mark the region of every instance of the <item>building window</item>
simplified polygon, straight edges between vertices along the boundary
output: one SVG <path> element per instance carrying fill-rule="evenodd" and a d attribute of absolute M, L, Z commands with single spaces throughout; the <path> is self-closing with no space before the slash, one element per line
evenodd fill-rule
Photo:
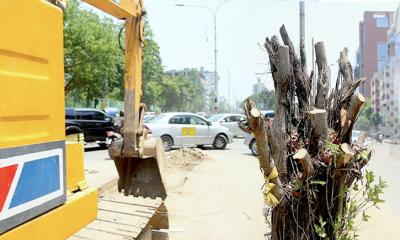
<path fill-rule="evenodd" d="M 374 18 L 375 16 L 376 26 L 378 28 L 388 28 L 389 24 L 388 18 L 384 15 L 375 15 Z"/>
<path fill-rule="evenodd" d="M 387 43 L 381 42 L 379 43 L 377 43 L 377 64 L 378 70 L 383 68 L 385 65 L 388 59 L 388 47 Z"/>
<path fill-rule="evenodd" d="M 377 43 L 377 59 L 380 60 L 387 60 L 388 58 L 388 48 L 387 43 L 382 42 L 378 42 L 380 43 Z"/>

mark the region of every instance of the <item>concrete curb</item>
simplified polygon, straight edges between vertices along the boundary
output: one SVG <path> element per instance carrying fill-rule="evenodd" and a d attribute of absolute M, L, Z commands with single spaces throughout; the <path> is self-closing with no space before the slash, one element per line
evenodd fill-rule
<path fill-rule="evenodd" d="M 383 142 L 386 143 L 393 144 L 397 145 L 400 144 L 400 142 L 395 141 L 397 140 L 384 139 Z"/>

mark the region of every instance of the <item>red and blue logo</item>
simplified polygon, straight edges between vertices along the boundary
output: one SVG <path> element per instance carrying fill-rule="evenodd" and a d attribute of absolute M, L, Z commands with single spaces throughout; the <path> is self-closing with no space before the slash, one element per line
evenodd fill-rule
<path fill-rule="evenodd" d="M 61 196 L 64 194 L 64 180 L 63 171 L 64 173 L 63 148 L 55 149 L 15 156 L 7 158 L 0 158 L 0 221 L 7 219 L 16 215 L 34 208 Z"/>

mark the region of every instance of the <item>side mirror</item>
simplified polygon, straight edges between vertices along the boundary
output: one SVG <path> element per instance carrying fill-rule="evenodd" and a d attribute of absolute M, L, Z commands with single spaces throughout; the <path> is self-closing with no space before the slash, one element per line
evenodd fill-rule
<path fill-rule="evenodd" d="M 207 120 L 207 125 L 210 126 L 212 125 L 212 123 L 208 121 Z"/>

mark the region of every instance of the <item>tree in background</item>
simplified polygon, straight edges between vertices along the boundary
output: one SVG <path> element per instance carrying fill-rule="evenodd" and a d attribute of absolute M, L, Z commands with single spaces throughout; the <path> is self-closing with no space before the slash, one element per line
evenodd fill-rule
<path fill-rule="evenodd" d="M 367 101 L 365 105 L 361 111 L 357 121 L 355 125 L 355 129 L 369 132 L 378 131 L 380 126 L 383 122 L 383 120 L 379 113 L 374 113 L 372 107 L 371 101 Z"/>
<path fill-rule="evenodd" d="M 270 110 L 275 108 L 275 95 L 274 90 L 269 90 L 265 88 L 259 93 L 251 96 L 251 97 L 261 109 L 266 110 Z"/>
<path fill-rule="evenodd" d="M 201 79 L 199 71 L 192 69 L 186 74 L 178 74 L 174 76 L 165 75 L 164 80 L 162 84 L 162 94 L 163 98 L 161 103 L 161 107 L 162 111 L 183 111 L 196 112 L 200 111 L 204 108 L 205 100 L 205 93 L 203 84 L 201 83 Z"/>
<path fill-rule="evenodd" d="M 65 83 L 65 93 L 67 97 L 72 98 L 77 101 L 86 100 L 86 106 L 88 106 L 90 101 L 95 98 L 106 98 L 108 93 L 113 91 L 113 89 L 121 83 L 122 75 L 123 55 L 118 46 L 118 33 L 119 27 L 109 18 L 100 18 L 96 13 L 79 8 L 79 4 L 77 0 L 70 0 L 64 14 L 64 69 L 66 78 Z"/>
<path fill-rule="evenodd" d="M 162 91 L 163 89 L 163 71 L 162 62 L 160 54 L 160 49 L 157 43 L 154 39 L 154 36 L 150 27 L 147 21 L 145 23 L 145 45 L 143 51 L 143 69 L 142 76 L 143 78 L 142 83 L 143 83 L 142 87 L 143 93 L 142 102 L 146 103 L 149 108 L 160 108 L 160 102 L 164 102 Z"/>
<path fill-rule="evenodd" d="M 251 95 L 249 98 L 255 101 L 255 102 L 260 109 L 264 110 L 268 110 L 275 109 L 275 103 L 276 105 L 275 98 L 275 91 L 273 90 L 269 90 L 265 88 L 263 90 L 256 94 Z M 241 103 L 241 108 L 243 108 L 244 104 L 244 102 Z"/>
<path fill-rule="evenodd" d="M 114 22 L 109 18 L 100 18 L 96 13 L 80 8 L 78 0 L 70 0 L 64 15 L 64 50 L 65 92 L 69 105 L 76 105 L 83 101 L 88 108 L 91 101 L 98 98 L 123 101 L 124 97 L 124 54 L 121 48 L 124 44 L 124 32 L 120 31 L 122 26 Z M 145 25 L 145 44 L 143 50 L 142 86 L 143 94 L 142 100 L 151 110 L 174 111 L 202 111 L 205 101 L 204 90 L 200 74 L 197 70 L 191 70 L 188 74 L 176 76 L 169 76 L 164 73 L 160 53 L 160 49 L 146 20 Z M 118 46 L 120 41 L 122 46 Z"/>

